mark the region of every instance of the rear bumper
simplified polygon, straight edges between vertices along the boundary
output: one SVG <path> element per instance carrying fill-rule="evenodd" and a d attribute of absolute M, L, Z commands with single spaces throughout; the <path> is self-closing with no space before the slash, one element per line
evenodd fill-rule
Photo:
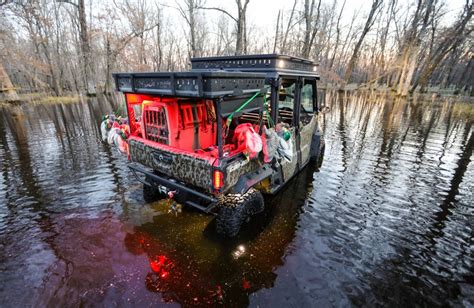
<path fill-rule="evenodd" d="M 159 186 L 165 187 L 168 190 L 174 192 L 174 199 L 180 203 L 194 207 L 206 213 L 212 213 L 217 203 L 217 199 L 211 196 L 184 185 L 172 178 L 159 175 L 153 173 L 135 165 L 128 166 L 137 179 L 145 185 L 149 185 L 158 189 Z"/>

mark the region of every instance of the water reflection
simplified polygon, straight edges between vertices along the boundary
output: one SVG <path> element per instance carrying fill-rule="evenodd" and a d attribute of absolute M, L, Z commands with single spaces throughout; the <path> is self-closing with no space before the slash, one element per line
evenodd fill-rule
<path fill-rule="evenodd" d="M 269 206 L 265 212 L 252 220 L 237 239 L 225 242 L 214 234 L 212 218 L 188 209 L 179 215 L 169 214 L 166 202 L 144 204 L 140 186 L 128 173 L 126 158 L 100 141 L 98 123 L 103 114 L 117 109 L 116 105 L 105 99 L 83 101 L 77 104 L 25 105 L 19 110 L 6 107 L 0 109 L 0 302 L 3 306 L 32 305 L 153 305 L 165 303 L 186 305 L 265 306 L 414 305 L 473 305 L 473 199 L 473 107 L 453 102 L 428 103 L 391 99 L 372 93 L 327 92 L 326 103 L 332 110 L 321 118 L 326 140 L 325 161 L 320 171 L 308 167 L 279 194 L 267 200 Z"/>
<path fill-rule="evenodd" d="M 156 203 L 153 208 L 160 214 L 153 217 L 153 221 L 144 223 L 134 227 L 132 232 L 127 233 L 124 240 L 125 245 L 130 252 L 136 255 L 146 255 L 149 263 L 148 273 L 145 278 L 145 285 L 150 291 L 160 292 L 165 302 L 177 302 L 184 305 L 199 305 L 222 304 L 234 306 L 245 306 L 249 304 L 248 295 L 264 288 L 271 288 L 277 276 L 274 272 L 275 268 L 283 264 L 283 257 L 288 245 L 293 239 L 298 217 L 309 191 L 314 169 L 307 167 L 280 195 L 267 200 L 269 206 L 264 213 L 253 218 L 236 239 L 224 240 L 216 236 L 211 218 L 193 211 L 174 217 L 166 214 L 168 207 L 167 202 Z"/>

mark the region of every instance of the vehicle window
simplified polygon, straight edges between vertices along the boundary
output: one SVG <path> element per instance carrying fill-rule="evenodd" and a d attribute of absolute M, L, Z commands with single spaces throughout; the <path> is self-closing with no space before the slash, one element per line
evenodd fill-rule
<path fill-rule="evenodd" d="M 296 79 L 282 79 L 278 97 L 279 102 L 278 105 L 278 121 L 287 123 L 292 125 L 293 116 L 293 112 L 295 96 L 296 83 Z"/>
<path fill-rule="evenodd" d="M 302 87 L 301 101 L 302 109 L 301 107 L 302 114 L 304 113 L 308 114 L 309 113 L 313 113 L 314 111 L 314 80 L 305 80 L 305 82 L 303 88 Z"/>
<path fill-rule="evenodd" d="M 301 92 L 301 98 L 300 117 L 300 121 L 302 125 L 308 124 L 311 120 L 314 113 L 314 93 L 315 85 L 314 87 L 315 80 L 305 80 Z"/>

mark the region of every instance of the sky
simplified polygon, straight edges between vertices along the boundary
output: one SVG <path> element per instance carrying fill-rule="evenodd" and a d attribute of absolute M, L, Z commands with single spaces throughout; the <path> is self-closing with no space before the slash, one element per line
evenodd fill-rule
<path fill-rule="evenodd" d="M 289 13 L 290 12 L 294 2 L 293 0 L 250 0 L 248 6 L 247 18 L 250 23 L 260 30 L 264 30 L 273 31 L 276 25 L 276 18 L 280 9 Z M 361 15 L 369 12 L 372 1 L 368 0 L 347 0 L 345 6 L 343 16 L 343 20 L 349 23 L 354 11 L 361 10 Z M 452 22 L 464 4 L 466 0 L 445 0 L 448 13 L 444 22 Z M 231 14 L 236 15 L 237 7 L 234 0 L 207 0 L 205 4 L 209 7 L 219 7 L 228 10 Z M 399 3 L 406 5 L 414 1 L 403 0 L 399 0 Z M 338 12 L 343 1 L 343 0 L 338 0 Z M 298 0 L 300 6 L 305 1 L 303 0 Z M 323 3 L 332 3 L 333 1 L 323 1 Z M 175 2 L 171 0 L 170 3 Z M 210 12 L 207 10 L 206 14 Z M 213 13 L 220 14 L 218 12 Z"/>

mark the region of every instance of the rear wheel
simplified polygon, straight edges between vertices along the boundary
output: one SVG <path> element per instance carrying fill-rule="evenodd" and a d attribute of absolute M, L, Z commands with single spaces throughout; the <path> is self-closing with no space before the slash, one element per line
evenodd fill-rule
<path fill-rule="evenodd" d="M 235 237 L 238 233 L 243 223 L 251 216 L 263 211 L 264 207 L 264 203 L 262 195 L 258 190 L 251 188 L 246 194 L 229 194 L 223 197 L 219 202 L 219 210 L 218 215 L 216 218 L 216 232 L 221 235 L 228 237 Z"/>

